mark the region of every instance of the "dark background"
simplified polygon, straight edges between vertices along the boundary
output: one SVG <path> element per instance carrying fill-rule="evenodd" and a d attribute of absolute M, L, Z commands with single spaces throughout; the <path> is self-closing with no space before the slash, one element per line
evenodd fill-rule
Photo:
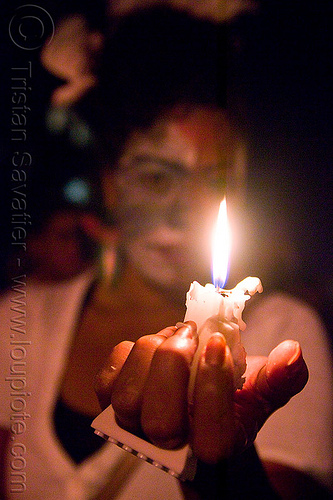
<path fill-rule="evenodd" d="M 243 37 L 243 50 L 239 60 L 243 73 L 240 79 L 240 86 L 246 95 L 249 111 L 247 118 L 253 146 L 253 155 L 251 159 L 251 171 L 252 191 L 267 210 L 282 210 L 288 215 L 303 258 L 307 265 L 309 274 L 327 282 L 332 292 L 332 197 L 333 191 L 332 154 L 333 150 L 332 91 L 333 56 L 332 49 L 332 3 L 319 1 L 293 1 L 264 2 L 260 16 L 244 22 Z"/>

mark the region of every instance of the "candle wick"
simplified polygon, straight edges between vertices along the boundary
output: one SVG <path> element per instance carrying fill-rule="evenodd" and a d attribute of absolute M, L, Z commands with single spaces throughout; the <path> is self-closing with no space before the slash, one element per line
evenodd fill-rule
<path fill-rule="evenodd" d="M 220 294 L 220 295 L 224 297 L 228 297 L 232 294 L 232 290 L 226 290 L 219 287 L 217 287 L 216 290 L 216 292 Z"/>
<path fill-rule="evenodd" d="M 224 297 L 228 297 L 232 295 L 233 291 L 234 290 L 229 290 L 223 289 L 219 287 L 216 287 L 216 292 L 220 294 L 220 295 Z M 251 296 L 251 292 L 250 294 L 249 290 L 245 290 L 244 292 L 243 290 L 243 294 L 247 296 Z"/>

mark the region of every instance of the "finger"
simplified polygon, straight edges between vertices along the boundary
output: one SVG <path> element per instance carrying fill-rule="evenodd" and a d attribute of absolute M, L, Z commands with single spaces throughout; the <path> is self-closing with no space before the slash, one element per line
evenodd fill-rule
<path fill-rule="evenodd" d="M 119 424 L 126 429 L 132 432 L 141 432 L 140 419 L 142 402 L 143 390 L 149 371 L 151 361 L 158 347 L 171 335 L 175 332 L 176 327 L 168 327 L 157 334 L 147 335 L 140 338 L 134 345 L 120 372 L 113 385 L 111 400 Z"/>
<path fill-rule="evenodd" d="M 260 396 L 266 400 L 269 404 L 271 412 L 284 405 L 295 395 L 303 389 L 307 382 L 308 378 L 308 370 L 305 362 L 303 358 L 301 348 L 298 342 L 291 340 L 286 340 L 277 346 L 269 355 L 266 365 L 259 371 L 255 387 Z"/>
<path fill-rule="evenodd" d="M 246 359 L 246 370 L 244 374 L 245 382 L 243 386 L 249 385 L 252 380 L 252 383 L 256 381 L 258 376 L 259 371 L 266 365 L 267 361 L 267 356 L 247 356 Z"/>
<path fill-rule="evenodd" d="M 234 392 L 233 375 L 233 363 L 231 354 L 223 335 L 215 332 L 210 338 L 199 362 L 195 386 L 191 443 L 194 453 L 198 458 L 207 463 L 215 463 L 231 455 L 234 444 L 234 405 L 233 396 Z"/>
<path fill-rule="evenodd" d="M 187 396 L 190 366 L 198 344 L 197 332 L 195 323 L 189 322 L 179 327 L 174 335 L 161 344 L 154 355 L 146 385 L 143 400 L 141 420 L 142 428 L 146 436 L 154 443 L 163 448 L 175 448 L 183 443 L 188 434 L 188 409 Z"/>
<path fill-rule="evenodd" d="M 296 394 L 302 390 L 308 380 L 308 371 L 299 345 L 296 341 L 287 340 L 278 345 L 270 354 L 268 358 L 257 358 L 250 364 L 246 381 L 242 390 L 235 392 L 237 450 L 242 451 L 254 441 L 257 433 L 271 414 L 284 405 Z"/>
<path fill-rule="evenodd" d="M 114 347 L 109 356 L 106 363 L 95 378 L 94 386 L 101 408 L 104 409 L 111 403 L 111 396 L 113 385 L 121 370 L 134 344 L 134 342 L 124 341 Z"/>

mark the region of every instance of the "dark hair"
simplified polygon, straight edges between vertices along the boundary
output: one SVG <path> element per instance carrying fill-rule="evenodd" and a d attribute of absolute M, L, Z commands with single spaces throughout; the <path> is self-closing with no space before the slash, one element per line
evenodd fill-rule
<path fill-rule="evenodd" d="M 133 129 L 149 127 L 159 115 L 181 103 L 185 109 L 201 106 L 226 107 L 226 28 L 208 21 L 194 18 L 185 13 L 166 8 L 155 8 L 137 12 L 119 20 L 112 28 L 107 38 L 99 76 L 99 85 L 94 97 L 98 109 L 94 118 L 96 134 L 99 138 L 98 150 L 103 151 L 104 163 L 112 165 L 119 155 L 126 138 Z"/>

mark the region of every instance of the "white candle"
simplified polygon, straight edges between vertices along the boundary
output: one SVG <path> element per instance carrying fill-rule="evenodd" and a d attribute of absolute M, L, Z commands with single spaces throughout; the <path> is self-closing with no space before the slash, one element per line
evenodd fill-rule
<path fill-rule="evenodd" d="M 239 330 L 244 330 L 246 325 L 242 318 L 242 313 L 244 309 L 246 301 L 257 292 L 261 293 L 263 289 L 260 279 L 253 277 L 247 277 L 239 283 L 231 290 L 225 290 L 217 288 L 212 284 L 206 284 L 204 288 L 196 281 L 192 283 L 186 297 L 186 312 L 184 321 L 191 320 L 196 322 L 199 336 L 199 345 L 192 364 L 189 388 L 189 396 L 191 400 L 194 384 L 198 361 L 200 355 L 210 336 L 217 331 L 223 334 L 230 349 L 233 357 L 234 365 L 234 383 L 235 389 L 242 387 L 243 379 L 242 377 L 246 368 L 246 354 L 241 342 Z"/>

